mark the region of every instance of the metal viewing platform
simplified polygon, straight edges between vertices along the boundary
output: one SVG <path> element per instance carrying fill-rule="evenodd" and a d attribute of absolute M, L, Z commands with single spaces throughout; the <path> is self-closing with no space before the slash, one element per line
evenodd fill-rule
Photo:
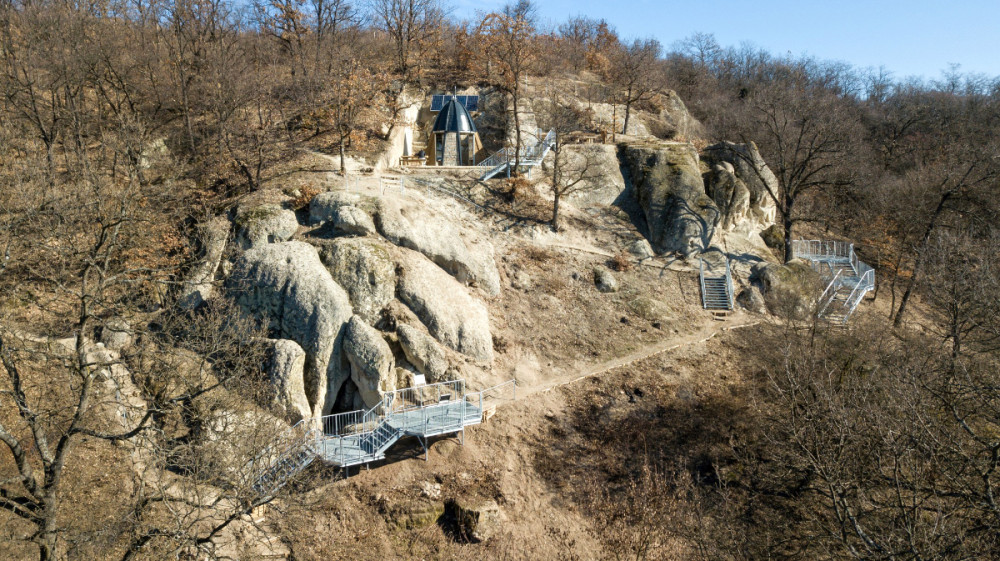
<path fill-rule="evenodd" d="M 292 427 L 248 466 L 254 490 L 261 494 L 275 493 L 289 479 L 317 458 L 335 466 L 346 467 L 374 462 L 385 458 L 387 451 L 401 438 L 408 436 L 417 438 L 423 447 L 426 460 L 429 437 L 450 434 L 460 434 L 464 442 L 465 427 L 479 424 L 493 412 L 498 402 L 516 398 L 516 385 L 514 380 L 480 391 L 468 392 L 462 379 L 433 384 L 421 385 L 386 393 L 381 401 L 370 409 L 334 414 L 315 419 L 306 419 Z"/>
<path fill-rule="evenodd" d="M 814 269 L 818 271 L 828 284 L 817 302 L 817 316 L 838 325 L 845 325 L 867 292 L 873 290 L 875 285 L 874 268 L 859 260 L 854 250 L 854 244 L 846 242 L 813 240 L 792 240 L 792 257 L 810 261 Z"/>

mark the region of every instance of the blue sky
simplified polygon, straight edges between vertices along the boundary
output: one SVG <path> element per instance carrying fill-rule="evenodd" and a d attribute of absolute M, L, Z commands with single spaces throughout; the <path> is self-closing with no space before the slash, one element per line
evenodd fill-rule
<path fill-rule="evenodd" d="M 885 67 L 897 78 L 912 76 L 936 78 L 953 63 L 961 65 L 960 71 L 1000 76 L 1000 0 L 908 0 L 839 0 L 835 1 L 751 0 L 536 0 L 542 22 L 557 24 L 576 14 L 607 20 L 625 37 L 653 36 L 666 46 L 697 32 L 712 33 L 723 47 L 748 41 L 775 54 L 811 55 L 822 59 L 841 60 L 859 67 Z M 504 1 L 484 0 L 453 0 L 454 16 L 473 19 L 477 10 L 489 11 L 503 5 Z"/>

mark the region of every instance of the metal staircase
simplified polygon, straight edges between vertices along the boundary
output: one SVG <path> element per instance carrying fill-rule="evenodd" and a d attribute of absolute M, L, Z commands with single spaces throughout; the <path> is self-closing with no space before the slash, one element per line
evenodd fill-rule
<path fill-rule="evenodd" d="M 514 155 L 514 150 L 505 147 L 476 165 L 486 170 L 480 178 L 482 182 L 506 171 L 509 177 L 509 170 L 515 160 Z M 532 146 L 521 149 L 520 160 L 520 166 L 530 169 L 540 164 L 551 149 L 554 144 L 556 135 L 554 130 L 550 130 L 545 137 Z"/>
<path fill-rule="evenodd" d="M 733 310 L 734 292 L 730 266 L 727 258 L 723 274 L 712 274 L 706 271 L 706 262 L 702 259 L 700 263 L 700 279 L 703 307 L 716 313 L 726 313 Z"/>
<path fill-rule="evenodd" d="M 387 451 L 404 436 L 417 437 L 424 449 L 426 458 L 428 437 L 461 432 L 464 438 L 464 427 L 479 424 L 498 401 L 516 398 L 516 385 L 514 380 L 477 392 L 467 392 L 463 379 L 396 390 L 385 394 L 382 400 L 370 409 L 335 414 L 301 421 L 280 436 L 247 466 L 251 488 L 260 496 L 272 495 L 317 458 L 342 468 L 384 459 Z"/>
<path fill-rule="evenodd" d="M 812 240 L 792 240 L 792 257 L 805 259 L 810 261 L 814 269 L 820 273 L 827 285 L 817 302 L 817 316 L 836 325 L 845 325 L 867 292 L 874 289 L 874 269 L 857 258 L 853 244 L 845 242 Z"/>

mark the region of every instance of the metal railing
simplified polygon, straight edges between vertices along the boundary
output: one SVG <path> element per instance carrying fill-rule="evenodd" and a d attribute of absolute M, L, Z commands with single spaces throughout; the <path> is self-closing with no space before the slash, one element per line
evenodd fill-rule
<path fill-rule="evenodd" d="M 553 128 L 543 138 L 531 146 L 521 148 L 518 153 L 520 164 L 532 167 L 539 165 L 555 143 L 556 134 Z M 480 178 L 480 180 L 488 179 L 504 169 L 509 167 L 514 159 L 515 149 L 507 147 L 500 150 L 477 164 L 476 166 L 489 169 Z"/>
<path fill-rule="evenodd" d="M 874 289 L 874 269 L 859 259 L 854 249 L 854 244 L 848 242 L 812 240 L 792 240 L 792 257 L 810 260 L 814 269 L 823 274 L 822 265 L 826 265 L 832 275 L 831 280 L 817 302 L 817 316 L 845 324 L 867 292 Z M 843 294 L 850 287 L 850 293 L 844 298 L 841 305 L 831 307 L 838 293 Z M 851 276 L 843 274 L 848 265 L 850 268 Z M 834 264 L 845 268 L 834 268 Z"/>
<path fill-rule="evenodd" d="M 703 308 L 707 309 L 708 307 L 706 288 L 705 282 L 704 267 L 704 260 L 700 258 L 699 263 L 699 276 L 700 286 L 703 304 Z"/>
<path fill-rule="evenodd" d="M 730 262 L 727 258 L 726 263 L 725 277 L 726 279 L 726 285 L 728 297 L 728 308 L 732 310 L 735 298 L 733 281 L 731 271 Z"/>
<path fill-rule="evenodd" d="M 818 314 L 820 317 L 833 300 L 837 290 L 838 284 L 838 280 L 842 271 L 838 269 L 824 291 L 817 300 L 817 309 L 819 310 Z"/>
<path fill-rule="evenodd" d="M 728 258 L 725 263 L 725 271 L 723 276 L 706 277 L 705 267 L 705 263 L 704 259 L 700 259 L 699 272 L 699 279 L 702 297 L 703 309 L 717 309 L 721 305 L 727 310 L 732 310 L 735 297 L 735 293 L 730 264 Z M 724 280 L 725 302 L 720 302 L 717 293 L 714 293 L 714 297 L 710 298 L 708 292 L 708 286 L 706 282 L 706 278 L 712 281 Z"/>
<path fill-rule="evenodd" d="M 384 196 L 386 192 L 394 188 L 398 190 L 400 194 L 405 193 L 405 178 L 401 177 L 379 177 L 379 194 Z"/>
<path fill-rule="evenodd" d="M 822 240 L 792 240 L 792 258 L 801 258 L 811 260 L 827 260 L 831 258 L 840 258 L 852 260 L 852 262 L 858 258 L 854 253 L 854 244 L 849 242 Z"/>
<path fill-rule="evenodd" d="M 466 392 L 464 380 L 454 380 L 396 390 L 385 394 L 380 402 L 367 411 L 360 410 L 321 417 L 322 430 L 315 430 L 315 449 L 324 451 L 324 456 L 343 465 L 366 463 L 384 457 L 384 452 L 404 434 L 418 435 L 423 437 L 461 431 L 466 426 L 479 423 L 485 408 L 499 401 L 516 398 L 516 384 L 514 380 L 476 392 Z"/>
<path fill-rule="evenodd" d="M 314 427 L 310 427 L 310 419 L 304 419 L 286 430 L 260 452 L 256 457 L 246 464 L 245 469 L 251 489 L 261 496 L 269 496 L 277 491 L 292 477 L 307 466 L 317 455 L 315 444 L 320 432 Z"/>

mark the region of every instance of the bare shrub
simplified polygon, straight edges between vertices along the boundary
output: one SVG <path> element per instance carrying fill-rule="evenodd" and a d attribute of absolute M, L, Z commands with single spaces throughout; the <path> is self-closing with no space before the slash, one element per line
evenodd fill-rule
<path fill-rule="evenodd" d="M 612 269 L 618 272 L 626 272 L 632 270 L 634 266 L 633 260 L 628 252 L 622 250 L 611 258 L 609 265 Z"/>

